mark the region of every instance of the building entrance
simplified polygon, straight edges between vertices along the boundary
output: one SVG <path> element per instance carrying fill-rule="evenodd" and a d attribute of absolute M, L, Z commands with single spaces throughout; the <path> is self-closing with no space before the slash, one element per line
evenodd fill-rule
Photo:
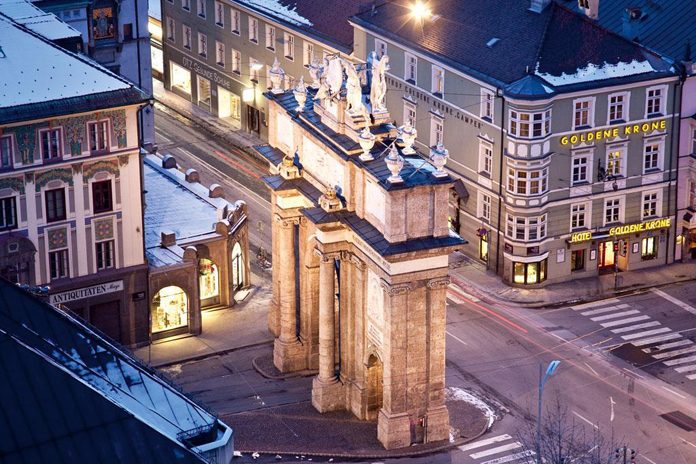
<path fill-rule="evenodd" d="M 378 357 L 373 354 L 369 357 L 367 372 L 367 398 L 368 420 L 376 420 L 379 412 L 382 407 L 383 395 L 383 366 Z"/>
<path fill-rule="evenodd" d="M 240 127 L 241 109 L 241 101 L 240 97 L 233 93 L 228 91 L 218 85 L 218 117 L 233 125 L 238 128 Z"/>
<path fill-rule="evenodd" d="M 614 249 L 613 240 L 608 240 L 610 241 L 601 242 L 599 246 L 599 261 L 598 266 L 600 270 L 613 270 L 615 265 L 616 255 Z"/>

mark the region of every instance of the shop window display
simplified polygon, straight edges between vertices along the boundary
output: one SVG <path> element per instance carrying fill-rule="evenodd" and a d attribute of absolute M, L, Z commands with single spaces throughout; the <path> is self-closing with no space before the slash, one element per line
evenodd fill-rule
<path fill-rule="evenodd" d="M 203 300 L 215 297 L 219 295 L 219 279 L 218 268 L 210 259 L 201 259 L 199 262 L 199 277 L 200 299 Z"/>
<path fill-rule="evenodd" d="M 172 286 L 162 288 L 155 296 L 152 305 L 152 332 L 154 333 L 186 326 L 188 323 L 188 303 L 186 294 L 180 287 Z"/>
<path fill-rule="evenodd" d="M 513 262 L 513 275 L 514 283 L 521 284 L 536 284 L 545 281 L 546 279 L 547 260 L 545 259 L 539 262 L 531 263 Z"/>

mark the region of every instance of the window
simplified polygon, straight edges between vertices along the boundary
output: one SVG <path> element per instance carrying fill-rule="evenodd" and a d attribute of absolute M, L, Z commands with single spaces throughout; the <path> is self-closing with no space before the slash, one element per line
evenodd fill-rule
<path fill-rule="evenodd" d="M 478 211 L 480 219 L 487 221 L 490 221 L 491 215 L 491 197 L 488 195 L 480 193 L 479 195 L 480 205 L 479 211 Z"/>
<path fill-rule="evenodd" d="M 608 119 L 609 123 L 624 122 L 628 120 L 628 107 L 627 109 L 629 93 L 618 93 L 609 95 L 608 101 L 609 105 L 608 112 Z"/>
<path fill-rule="evenodd" d="M 276 32 L 275 27 L 265 24 L 265 45 L 267 49 L 275 51 L 276 36 Z"/>
<path fill-rule="evenodd" d="M 182 0 L 182 8 L 185 10 L 190 11 L 190 0 Z"/>
<path fill-rule="evenodd" d="M 224 44 L 216 41 L 216 62 L 219 66 L 224 67 L 225 65 L 225 51 Z"/>
<path fill-rule="evenodd" d="M 622 222 L 623 218 L 622 209 L 622 202 L 620 198 L 605 199 L 605 204 L 604 225 L 613 223 Z"/>
<path fill-rule="evenodd" d="M 659 192 L 649 192 L 643 194 L 642 209 L 642 219 L 652 218 L 660 216 L 661 212 L 660 203 L 659 205 L 660 196 Z"/>
<path fill-rule="evenodd" d="M 546 280 L 547 258 L 539 262 L 531 263 L 513 262 L 513 282 L 519 284 L 534 284 L 542 282 Z"/>
<path fill-rule="evenodd" d="M 152 332 L 155 333 L 188 325 L 188 300 L 186 294 L 180 287 L 172 286 L 167 286 L 158 291 L 153 299 L 151 309 Z"/>
<path fill-rule="evenodd" d="M 492 174 L 493 148 L 491 143 L 481 140 L 479 142 L 479 173 L 486 175 L 490 178 Z"/>
<path fill-rule="evenodd" d="M 48 190 L 45 192 L 46 212 L 46 222 L 52 222 L 66 219 L 65 196 L 65 191 L 62 187 L 58 189 Z"/>
<path fill-rule="evenodd" d="M 107 151 L 109 147 L 108 128 L 109 127 L 108 120 L 91 123 L 88 123 L 89 147 L 91 153 L 95 153 Z"/>
<path fill-rule="evenodd" d="M 417 57 L 409 53 L 405 53 L 405 66 L 404 79 L 408 82 L 415 85 L 417 84 Z"/>
<path fill-rule="evenodd" d="M 11 167 L 13 162 L 13 152 L 12 135 L 0 136 L 0 168 L 4 168 Z"/>
<path fill-rule="evenodd" d="M 482 118 L 486 118 L 491 121 L 493 120 L 494 108 L 494 94 L 490 91 L 486 89 L 481 89 L 481 102 L 480 115 Z"/>
<path fill-rule="evenodd" d="M 643 170 L 644 174 L 650 171 L 658 171 L 662 169 L 662 165 L 664 144 L 664 140 L 653 140 L 645 140 L 644 151 Z"/>
<path fill-rule="evenodd" d="M 209 80 L 201 77 L 202 76 L 197 76 L 198 88 L 198 103 L 208 107 L 210 107 L 211 103 L 211 85 Z"/>
<path fill-rule="evenodd" d="M 615 146 L 613 147 L 608 147 L 607 158 L 607 165 L 606 172 L 607 176 L 625 176 L 625 164 L 626 146 L 621 146 L 617 147 Z"/>
<path fill-rule="evenodd" d="M 188 25 L 183 25 L 183 47 L 190 50 L 191 48 L 191 29 Z"/>
<path fill-rule="evenodd" d="M 232 49 L 232 60 L 231 65 L 232 71 L 238 74 L 242 73 L 241 72 L 241 53 L 237 50 Z"/>
<path fill-rule="evenodd" d="M 224 7 L 222 3 L 217 1 L 215 3 L 215 22 L 218 26 L 223 27 L 224 27 Z"/>
<path fill-rule="evenodd" d="M 387 54 L 387 46 L 386 42 L 383 41 L 378 39 L 375 39 L 375 45 L 374 49 L 377 54 L 378 58 L 380 58 L 386 54 Z"/>
<path fill-rule="evenodd" d="M 249 25 L 249 40 L 254 43 L 258 43 L 258 22 L 257 18 L 249 17 L 248 21 Z"/>
<path fill-rule="evenodd" d="M 513 239 L 523 241 L 532 241 L 544 239 L 546 236 L 546 225 L 547 215 L 528 217 L 516 217 L 508 214 L 506 224 L 506 235 Z"/>
<path fill-rule="evenodd" d="M 240 34 L 241 15 L 240 11 L 233 9 L 231 9 L 231 26 L 232 32 L 238 35 Z"/>
<path fill-rule="evenodd" d="M 42 159 L 47 160 L 59 158 L 62 154 L 61 133 L 61 129 L 49 129 L 40 131 Z"/>
<path fill-rule="evenodd" d="M 432 66 L 432 73 L 431 92 L 436 96 L 442 98 L 444 94 L 444 83 L 445 77 L 444 70 L 436 66 Z"/>
<path fill-rule="evenodd" d="M 431 122 L 430 145 L 433 146 L 437 146 L 440 144 L 444 144 L 443 139 L 443 128 L 444 120 L 440 117 L 436 115 L 431 115 Z"/>
<path fill-rule="evenodd" d="M 259 70 L 261 69 L 260 64 L 258 61 L 253 58 L 250 57 L 249 59 L 250 79 L 258 83 L 259 81 Z"/>
<path fill-rule="evenodd" d="M 573 250 L 571 253 L 571 271 L 575 272 L 578 271 L 583 271 L 585 268 L 585 249 L 580 249 L 578 250 Z"/>
<path fill-rule="evenodd" d="M 404 124 L 409 121 L 414 128 L 416 124 L 416 105 L 408 101 L 405 101 L 404 106 Z"/>
<path fill-rule="evenodd" d="M 198 0 L 198 15 L 203 18 L 207 17 L 206 16 L 206 0 Z"/>
<path fill-rule="evenodd" d="M 50 276 L 51 280 L 60 278 L 69 277 L 68 255 L 68 251 L 69 250 L 65 249 L 49 252 L 49 260 Z"/>
<path fill-rule="evenodd" d="M 538 195 L 546 192 L 548 187 L 548 168 L 544 168 L 540 170 L 532 170 L 528 171 L 512 168 L 508 168 L 508 192 L 519 195 Z"/>
<path fill-rule="evenodd" d="M 660 116 L 664 114 L 664 105 L 665 101 L 664 96 L 666 92 L 666 87 L 653 87 L 647 89 L 646 94 L 646 117 L 651 117 Z"/>
<path fill-rule="evenodd" d="M 174 42 L 175 40 L 175 22 L 173 18 L 167 17 L 167 39 L 170 41 Z"/>
<path fill-rule="evenodd" d="M 113 209 L 112 197 L 111 180 L 106 180 L 92 183 L 92 190 L 93 210 L 94 214 L 110 211 Z"/>
<path fill-rule="evenodd" d="M 580 203 L 571 205 L 571 230 L 587 228 L 586 216 L 587 212 L 587 203 Z"/>
<path fill-rule="evenodd" d="M 574 100 L 574 116 L 573 129 L 579 129 L 594 126 L 594 115 L 593 108 L 594 98 L 588 98 L 586 99 Z"/>
<path fill-rule="evenodd" d="M 547 110 L 543 112 L 532 113 L 528 113 L 510 110 L 510 135 L 522 138 L 534 138 L 548 135 L 550 131 L 550 126 L 551 110 Z"/>
<path fill-rule="evenodd" d="M 16 201 L 15 197 L 9 197 L 0 199 L 0 230 L 4 230 L 13 228 L 17 227 L 17 222 Z"/>
<path fill-rule="evenodd" d="M 589 154 L 586 153 L 574 155 L 572 159 L 572 170 L 571 181 L 573 185 L 583 183 L 589 182 L 589 173 L 588 169 L 590 165 L 590 159 Z"/>
<path fill-rule="evenodd" d="M 646 260 L 657 259 L 657 238 L 653 236 L 651 237 L 647 237 L 642 239 L 641 246 L 641 259 Z"/>
<path fill-rule="evenodd" d="M 295 40 L 293 35 L 284 32 L 284 56 L 290 60 L 294 60 L 295 52 Z"/>
<path fill-rule="evenodd" d="M 207 57 L 207 36 L 204 34 L 199 32 L 198 35 L 198 51 L 199 55 L 203 57 Z"/>
<path fill-rule="evenodd" d="M 314 53 L 314 44 L 308 41 L 303 41 L 303 62 L 304 66 L 309 67 L 309 66 L 315 58 Z"/>
<path fill-rule="evenodd" d="M 97 270 L 102 270 L 112 268 L 114 267 L 114 240 L 107 240 L 109 241 L 97 242 L 95 247 L 96 249 L 96 260 Z"/>

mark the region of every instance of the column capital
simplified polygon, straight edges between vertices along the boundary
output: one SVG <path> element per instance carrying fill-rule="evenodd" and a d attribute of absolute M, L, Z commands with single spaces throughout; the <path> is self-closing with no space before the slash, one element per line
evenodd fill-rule
<path fill-rule="evenodd" d="M 299 218 L 295 217 L 296 218 L 284 218 L 277 214 L 275 214 L 274 217 L 275 222 L 276 222 L 283 228 L 289 228 L 295 225 L 299 225 Z"/>
<path fill-rule="evenodd" d="M 357 269 L 361 271 L 365 270 L 367 266 L 365 262 L 357 256 L 355 254 L 351 254 L 350 257 L 350 261 L 356 268 Z"/>
<path fill-rule="evenodd" d="M 327 264 L 335 260 L 341 260 L 341 252 L 329 252 L 327 253 L 323 252 L 317 248 L 314 249 L 314 254 L 319 257 L 321 263 Z"/>
<path fill-rule="evenodd" d="M 427 287 L 430 289 L 438 289 L 447 288 L 451 282 L 449 275 L 444 277 L 432 279 L 427 281 Z"/>
<path fill-rule="evenodd" d="M 400 284 L 396 284 L 392 285 L 383 280 L 379 282 L 389 296 L 397 296 L 405 294 L 412 290 L 412 285 L 409 283 Z"/>

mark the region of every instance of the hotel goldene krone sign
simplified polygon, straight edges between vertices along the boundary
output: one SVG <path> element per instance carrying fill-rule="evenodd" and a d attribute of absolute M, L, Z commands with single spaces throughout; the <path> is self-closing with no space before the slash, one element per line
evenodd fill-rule
<path fill-rule="evenodd" d="M 668 228 L 671 226 L 671 218 L 660 218 L 652 220 L 621 226 L 617 226 L 610 228 L 608 232 L 609 236 L 616 236 L 653 230 Z M 590 240 L 594 237 L 592 236 L 601 235 L 605 236 L 606 232 L 597 232 L 593 234 L 591 231 L 572 233 L 569 240 L 570 243 L 577 243 Z"/>
<path fill-rule="evenodd" d="M 666 120 L 660 120 L 639 124 L 635 124 L 606 129 L 600 129 L 561 137 L 560 140 L 561 145 L 574 145 L 580 143 L 590 142 L 613 138 L 635 134 L 643 134 L 655 131 L 661 131 L 666 129 Z"/>

